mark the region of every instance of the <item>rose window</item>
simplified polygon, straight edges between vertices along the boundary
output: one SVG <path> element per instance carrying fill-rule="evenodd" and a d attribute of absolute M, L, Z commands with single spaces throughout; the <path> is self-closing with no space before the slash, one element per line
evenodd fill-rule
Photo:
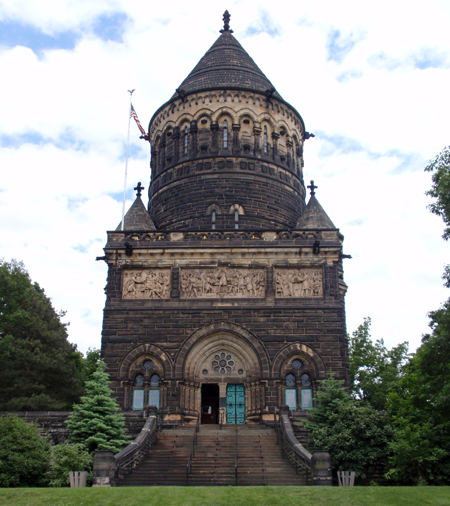
<path fill-rule="evenodd" d="M 212 362 L 212 366 L 215 372 L 222 374 L 224 374 L 231 371 L 233 366 L 234 366 L 234 362 L 231 355 L 222 352 L 220 355 L 218 354 L 214 356 L 214 360 Z"/>

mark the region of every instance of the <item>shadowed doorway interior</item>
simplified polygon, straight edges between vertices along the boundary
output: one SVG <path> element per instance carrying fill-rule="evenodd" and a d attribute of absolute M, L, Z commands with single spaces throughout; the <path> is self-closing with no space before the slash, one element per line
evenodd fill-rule
<path fill-rule="evenodd" d="M 219 397 L 219 384 L 203 384 L 201 390 L 202 401 L 201 402 L 201 424 L 218 424 Z"/>

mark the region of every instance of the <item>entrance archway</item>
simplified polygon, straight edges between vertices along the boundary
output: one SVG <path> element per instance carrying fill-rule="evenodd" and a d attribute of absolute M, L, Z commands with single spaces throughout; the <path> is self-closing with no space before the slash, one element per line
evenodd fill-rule
<path fill-rule="evenodd" d="M 220 331 L 200 339 L 194 344 L 187 355 L 184 368 L 185 388 L 191 390 L 196 387 L 194 407 L 191 402 L 188 408 L 186 404 L 182 407 L 200 412 L 202 423 L 218 423 L 220 419 L 224 423 L 236 423 L 231 420 L 229 412 L 233 412 L 233 420 L 239 419 L 239 423 L 244 423 L 249 414 L 253 415 L 255 411 L 260 410 L 264 402 L 264 389 L 259 383 L 261 378 L 260 361 L 254 349 L 246 340 L 226 331 Z M 216 421 L 213 422 L 215 405 L 214 399 L 218 400 Z M 213 392 L 214 387 L 218 389 L 218 397 L 214 397 Z M 182 399 L 190 397 L 182 394 Z"/>

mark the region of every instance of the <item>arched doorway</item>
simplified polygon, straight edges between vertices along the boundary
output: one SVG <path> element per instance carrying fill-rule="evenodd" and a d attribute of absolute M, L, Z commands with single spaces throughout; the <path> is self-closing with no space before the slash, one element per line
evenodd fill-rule
<path fill-rule="evenodd" d="M 201 339 L 194 344 L 187 354 L 184 367 L 185 390 L 182 394 L 182 403 L 184 400 L 184 408 L 193 409 L 196 413 L 200 411 L 202 423 L 245 423 L 248 415 L 261 408 L 264 403 L 264 393 L 262 387 L 256 396 L 255 392 L 261 378 L 260 361 L 254 349 L 245 339 L 226 331 L 219 331 Z M 193 397 L 191 391 L 195 390 Z"/>

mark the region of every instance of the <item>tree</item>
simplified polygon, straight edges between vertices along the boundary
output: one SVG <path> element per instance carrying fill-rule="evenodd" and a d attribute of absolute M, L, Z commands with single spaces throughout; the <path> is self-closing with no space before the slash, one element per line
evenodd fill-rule
<path fill-rule="evenodd" d="M 83 359 L 82 363 L 83 367 L 82 366 L 83 385 L 92 379 L 93 374 L 95 373 L 97 369 L 98 363 L 101 359 L 101 350 L 94 348 L 89 348 L 86 353 L 86 355 Z"/>
<path fill-rule="evenodd" d="M 0 410 L 14 411 L 25 410 L 51 410 L 70 409 L 72 403 L 78 399 L 82 389 L 81 366 L 82 354 L 76 351 L 76 346 L 69 342 L 65 324 L 61 322 L 64 312 L 56 312 L 44 291 L 37 283 L 32 283 L 28 273 L 22 263 L 14 260 L 7 262 L 0 260 Z"/>
<path fill-rule="evenodd" d="M 354 398 L 370 404 L 376 410 L 385 410 L 389 392 L 401 377 L 402 367 L 408 359 L 408 343 L 404 342 L 389 350 L 385 347 L 383 339 L 372 342 L 370 333 L 371 319 L 367 318 L 349 338 L 349 351 L 350 373 L 352 394 Z"/>
<path fill-rule="evenodd" d="M 316 393 L 317 406 L 310 411 L 312 421 L 307 422 L 307 427 L 312 438 L 314 447 L 329 451 L 332 459 L 332 466 L 334 470 L 353 470 L 359 479 L 370 477 L 380 464 L 386 462 L 389 451 L 389 444 L 392 439 L 392 429 L 387 420 L 386 416 L 369 405 L 353 400 L 343 386 L 343 382 L 331 377 L 321 382 L 321 389 Z"/>
<path fill-rule="evenodd" d="M 450 145 L 443 149 L 441 153 L 432 160 L 424 170 L 432 173 L 432 188 L 425 193 L 436 200 L 428 206 L 432 213 L 442 217 L 445 225 L 444 232 L 442 237 L 447 241 L 450 237 Z"/>
<path fill-rule="evenodd" d="M 123 415 L 119 411 L 119 406 L 112 397 L 112 391 L 109 386 L 109 376 L 105 371 L 106 365 L 103 361 L 99 361 L 95 372 L 85 386 L 86 394 L 80 398 L 80 403 L 73 406 L 73 410 L 66 423 L 72 443 L 80 443 L 92 454 L 99 450 L 107 450 L 117 454 L 127 443 L 127 437 L 124 431 L 125 424 Z"/>
<path fill-rule="evenodd" d="M 92 478 L 92 470 L 93 458 L 85 448 L 80 444 L 66 444 L 62 445 L 56 445 L 51 449 L 53 464 L 48 473 L 49 481 L 49 485 L 53 487 L 65 487 L 70 485 L 69 474 L 70 471 L 88 471 L 88 482 L 91 482 Z"/>
<path fill-rule="evenodd" d="M 395 441 L 391 444 L 392 454 L 390 460 L 391 468 L 387 476 L 402 484 L 428 483 L 437 485 L 450 484 L 450 299 L 438 310 L 430 313 L 432 333 L 422 337 L 422 344 L 405 368 L 405 373 L 398 385 L 390 394 L 388 405 L 395 431 Z"/>
<path fill-rule="evenodd" d="M 50 463 L 50 449 L 49 445 L 40 435 L 36 427 L 28 424 L 21 419 L 15 416 L 0 417 L 0 487 L 24 487 L 43 486 L 47 485 L 47 481 L 46 474 L 48 471 Z"/>

